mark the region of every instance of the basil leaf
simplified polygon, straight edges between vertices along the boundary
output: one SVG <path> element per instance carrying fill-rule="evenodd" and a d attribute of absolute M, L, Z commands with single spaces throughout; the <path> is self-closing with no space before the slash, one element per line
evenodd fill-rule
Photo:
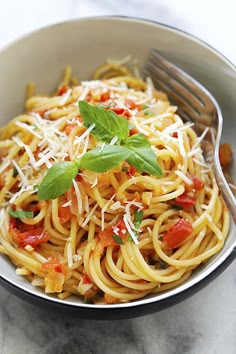
<path fill-rule="evenodd" d="M 80 167 L 87 169 L 91 171 L 101 173 L 113 168 L 119 165 L 119 163 L 127 159 L 132 153 L 130 150 L 124 147 L 116 145 L 105 145 L 102 150 L 100 146 L 91 150 L 81 157 L 80 162 Z"/>
<path fill-rule="evenodd" d="M 17 169 L 14 167 L 13 169 L 13 173 L 12 174 L 13 178 L 16 178 L 18 175 L 19 174 Z"/>
<path fill-rule="evenodd" d="M 160 259 L 159 265 L 161 269 L 165 269 L 169 266 L 168 265 L 165 261 L 161 260 Z"/>
<path fill-rule="evenodd" d="M 8 212 L 11 217 L 16 218 L 29 218 L 29 219 L 34 217 L 34 215 L 33 211 L 29 211 L 17 210 L 10 209 Z"/>
<path fill-rule="evenodd" d="M 154 113 L 150 111 L 145 111 L 144 114 L 145 116 L 149 116 L 150 117 L 154 116 Z"/>
<path fill-rule="evenodd" d="M 38 191 L 38 196 L 39 200 L 44 200 L 55 199 L 61 195 L 69 189 L 72 185 L 73 180 L 76 176 L 78 172 L 79 166 L 78 161 L 67 161 L 65 162 L 57 163 L 50 168 L 39 186 Z"/>
<path fill-rule="evenodd" d="M 113 235 L 112 237 L 116 243 L 123 245 L 124 245 L 124 243 L 122 239 L 118 236 L 117 235 Z"/>
<path fill-rule="evenodd" d="M 79 108 L 85 127 L 88 128 L 91 124 L 95 123 L 95 128 L 89 133 L 94 136 L 101 141 L 108 143 L 116 136 L 118 137 L 119 141 L 125 140 L 129 137 L 129 132 L 127 119 L 121 117 L 116 114 L 110 110 L 106 110 L 103 108 L 96 106 L 92 106 L 84 101 L 79 101 Z"/>
<path fill-rule="evenodd" d="M 141 210 L 136 210 L 135 208 L 134 213 L 134 222 L 136 222 L 141 223 L 141 222 L 143 218 L 143 211 Z"/>
<path fill-rule="evenodd" d="M 133 152 L 127 159 L 127 161 L 141 172 L 145 172 L 155 176 L 159 178 L 162 177 L 162 172 L 161 168 L 156 159 L 156 155 L 151 148 L 151 144 L 145 137 L 143 134 L 138 133 L 133 135 L 128 138 L 124 146 L 128 148 Z"/>

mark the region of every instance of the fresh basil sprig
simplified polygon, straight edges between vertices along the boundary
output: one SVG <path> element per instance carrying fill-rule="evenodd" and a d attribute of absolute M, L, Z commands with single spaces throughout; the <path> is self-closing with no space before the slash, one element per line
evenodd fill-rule
<path fill-rule="evenodd" d="M 119 245 L 124 245 L 124 243 L 120 236 L 114 235 L 112 237 L 116 243 L 121 244 Z"/>
<path fill-rule="evenodd" d="M 55 199 L 67 191 L 72 185 L 74 179 L 80 169 L 86 169 L 98 173 L 102 173 L 119 165 L 122 161 L 126 160 L 139 171 L 151 174 L 159 178 L 162 177 L 162 171 L 156 159 L 156 155 L 152 149 L 150 143 L 143 134 L 135 134 L 129 137 L 129 127 L 127 119 L 119 116 L 112 111 L 99 107 L 90 106 L 86 101 L 79 101 L 79 108 L 85 127 L 89 128 L 92 124 L 96 125 L 90 133 L 99 140 L 109 144 L 116 135 L 118 139 L 114 145 L 106 145 L 92 149 L 82 156 L 79 160 L 67 161 L 55 164 L 49 170 L 38 188 L 38 198 L 41 200 Z"/>
<path fill-rule="evenodd" d="M 138 229 L 143 219 L 143 211 L 141 210 L 136 210 L 135 208 L 134 213 L 134 224 L 135 228 L 137 228 Z"/>
<path fill-rule="evenodd" d="M 146 172 L 150 174 L 160 178 L 162 176 L 162 172 L 161 168 L 156 159 L 156 156 L 153 150 L 152 150 L 150 142 L 147 140 L 143 134 L 138 133 L 133 135 L 128 138 L 124 146 L 129 149 L 132 153 L 127 159 L 128 162 L 138 170 L 142 173 L 142 172 Z"/>
<path fill-rule="evenodd" d="M 80 113 L 83 119 L 84 126 L 87 128 L 94 123 L 95 125 L 94 129 L 89 133 L 94 136 L 101 141 L 108 143 L 116 136 L 117 136 L 119 142 L 127 139 L 129 135 L 128 121 L 124 118 L 119 116 L 112 111 L 96 106 L 92 106 L 85 101 L 79 101 L 79 107 Z"/>
<path fill-rule="evenodd" d="M 16 218 L 33 218 L 34 216 L 34 215 L 33 211 L 29 211 L 17 210 L 9 209 L 9 211 L 8 212 L 11 217 Z"/>
<path fill-rule="evenodd" d="M 79 164 L 77 160 L 73 161 L 67 161 L 55 164 L 49 170 L 39 186 L 38 191 L 38 196 L 39 200 L 44 200 L 55 199 L 64 193 L 72 186 L 73 180 L 76 176 L 78 172 L 79 168 Z"/>
<path fill-rule="evenodd" d="M 102 148 L 98 147 L 91 150 L 83 156 L 80 160 L 80 168 L 89 170 L 95 172 L 101 173 L 106 171 L 115 167 L 120 163 L 128 158 L 132 153 L 129 149 L 123 146 L 115 145 L 106 145 Z"/>

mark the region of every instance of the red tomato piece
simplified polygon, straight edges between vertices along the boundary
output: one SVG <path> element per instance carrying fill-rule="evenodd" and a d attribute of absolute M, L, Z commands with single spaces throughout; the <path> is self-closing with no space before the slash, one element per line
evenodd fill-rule
<path fill-rule="evenodd" d="M 64 94 L 68 91 L 68 86 L 64 85 L 63 85 L 59 88 L 58 93 L 59 97 L 60 96 Z"/>
<path fill-rule="evenodd" d="M 177 138 L 178 138 L 178 132 L 173 132 L 172 135 L 172 137 Z"/>
<path fill-rule="evenodd" d="M 87 97 L 86 95 L 85 101 L 87 101 L 87 102 L 91 101 L 92 97 L 91 93 L 88 93 Z"/>
<path fill-rule="evenodd" d="M 166 245 L 168 248 L 172 249 L 177 247 L 191 234 L 193 230 L 192 225 L 189 221 L 184 218 L 181 218 L 177 223 L 170 227 L 170 229 L 165 233 L 163 237 L 163 241 Z"/>
<path fill-rule="evenodd" d="M 205 185 L 204 181 L 203 181 L 197 177 L 195 176 L 191 176 L 191 178 L 193 181 L 194 186 L 195 190 L 199 190 L 198 191 L 203 189 Z"/>
<path fill-rule="evenodd" d="M 100 97 L 100 102 L 104 102 L 108 100 L 110 97 L 110 93 L 111 92 L 107 91 L 103 93 L 102 93 Z"/>
<path fill-rule="evenodd" d="M 70 209 L 70 207 L 69 206 L 65 206 L 64 208 L 63 204 L 67 201 L 64 201 L 60 203 L 58 210 L 58 215 L 61 223 L 64 223 L 71 219 L 72 215 Z"/>
<path fill-rule="evenodd" d="M 104 247 L 114 246 L 118 246 L 118 245 L 115 241 L 112 236 L 114 235 L 114 231 L 112 227 L 112 225 L 104 230 L 100 230 L 98 234 L 98 236 L 100 239 L 103 246 Z"/>
<path fill-rule="evenodd" d="M 127 231 L 125 223 L 123 219 L 118 220 L 113 226 L 113 230 L 115 228 L 119 229 L 117 231 L 119 235 L 120 236 L 121 236 L 127 233 Z"/>
<path fill-rule="evenodd" d="M 192 197 L 187 195 L 188 194 L 183 193 L 183 194 L 179 196 L 175 199 L 174 204 L 176 204 L 180 206 L 184 209 L 188 210 L 192 209 L 195 204 L 196 201 L 195 198 Z"/>
<path fill-rule="evenodd" d="M 66 135 L 69 136 L 75 127 L 78 126 L 76 123 L 70 123 L 72 124 L 68 124 L 65 128 L 65 130 L 64 130 Z"/>
<path fill-rule="evenodd" d="M 9 221 L 9 228 L 11 229 L 15 229 L 17 226 L 17 219 L 10 216 Z"/>
<path fill-rule="evenodd" d="M 118 246 L 118 243 L 113 239 L 113 235 L 119 236 L 122 240 L 123 242 L 127 234 L 127 230 L 123 219 L 119 219 L 115 224 L 110 226 L 104 230 L 100 230 L 98 235 L 100 239 L 103 246 L 103 247 L 114 246 Z M 115 234 L 118 233 L 118 235 Z"/>
<path fill-rule="evenodd" d="M 132 100 L 127 98 L 125 99 L 125 103 L 124 103 L 126 107 L 132 110 L 138 108 L 137 104 Z"/>
<path fill-rule="evenodd" d="M 53 270 L 58 273 L 64 273 L 64 275 L 66 271 L 62 264 L 61 265 L 57 257 L 50 257 L 47 262 L 43 263 L 41 267 L 44 270 L 49 271 Z"/>
<path fill-rule="evenodd" d="M 77 182 L 81 182 L 83 179 L 83 178 L 80 173 L 78 173 L 75 179 Z"/>
<path fill-rule="evenodd" d="M 40 244 L 47 242 L 49 238 L 49 234 L 43 228 L 39 227 L 28 231 L 22 232 L 17 231 L 17 237 L 16 242 L 22 247 L 26 247 L 24 246 L 29 245 L 34 248 L 38 246 Z"/>
<path fill-rule="evenodd" d="M 127 171 L 126 174 L 131 176 L 135 176 L 133 175 L 135 174 L 137 170 L 134 166 L 130 165 L 127 167 Z"/>
<path fill-rule="evenodd" d="M 92 284 L 92 282 L 88 275 L 87 274 L 83 274 L 82 277 L 82 283 L 85 284 Z"/>
<path fill-rule="evenodd" d="M 108 108 L 118 115 L 121 115 L 128 118 L 132 115 L 130 113 L 127 109 L 120 107 L 110 107 L 112 108 Z"/>
<path fill-rule="evenodd" d="M 44 114 L 49 110 L 47 109 L 43 109 L 45 110 L 40 110 L 36 112 L 42 117 L 44 116 Z"/>
<path fill-rule="evenodd" d="M 130 128 L 129 135 L 130 136 L 140 133 L 139 132 L 137 128 L 136 128 L 132 128 L 131 130 Z"/>

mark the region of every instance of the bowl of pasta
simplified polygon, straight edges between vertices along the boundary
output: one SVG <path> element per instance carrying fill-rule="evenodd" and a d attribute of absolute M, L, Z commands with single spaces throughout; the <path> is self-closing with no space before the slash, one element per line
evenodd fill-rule
<path fill-rule="evenodd" d="M 206 162 L 201 145 L 202 137 L 197 135 L 193 124 L 184 121 L 178 113 L 178 108 L 169 101 L 167 95 L 154 87 L 151 78 L 143 77 L 142 68 L 151 48 L 156 48 L 203 84 L 216 98 L 222 110 L 224 119 L 223 140 L 235 148 L 234 132 L 236 128 L 234 94 L 236 88 L 235 69 L 227 59 L 203 42 L 174 28 L 141 19 L 118 17 L 96 17 L 62 23 L 35 31 L 2 50 L 0 54 L 1 85 L 4 89 L 0 97 L 0 278 L 1 284 L 24 299 L 75 313 L 79 316 L 94 319 L 118 319 L 144 315 L 172 305 L 193 294 L 221 273 L 235 257 L 235 227 L 216 183 L 212 167 Z M 236 176 L 235 168 L 231 166 L 231 178 Z"/>

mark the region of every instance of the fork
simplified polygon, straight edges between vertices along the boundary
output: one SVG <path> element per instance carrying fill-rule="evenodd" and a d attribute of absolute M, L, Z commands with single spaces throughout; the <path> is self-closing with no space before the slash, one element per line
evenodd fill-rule
<path fill-rule="evenodd" d="M 212 163 L 216 181 L 223 197 L 229 209 L 235 224 L 236 224 L 236 200 L 224 176 L 219 159 L 219 149 L 223 123 L 222 113 L 218 103 L 211 93 L 194 78 L 177 66 L 162 56 L 156 49 L 152 49 L 149 54 L 148 58 L 144 65 L 143 72 L 145 76 L 150 76 L 155 87 L 160 89 L 166 93 L 171 102 L 178 106 L 178 113 L 183 120 L 193 122 L 195 130 L 198 134 L 205 134 L 202 144 L 203 151 L 207 162 Z M 206 129 L 208 127 L 208 133 Z"/>

